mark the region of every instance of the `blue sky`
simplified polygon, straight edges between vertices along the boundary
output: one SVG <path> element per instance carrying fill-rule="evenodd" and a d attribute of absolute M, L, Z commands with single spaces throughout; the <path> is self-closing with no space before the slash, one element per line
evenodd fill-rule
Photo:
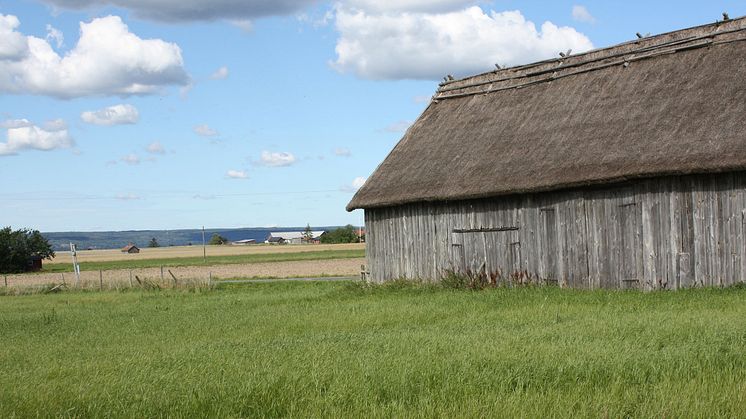
<path fill-rule="evenodd" d="M 551 57 L 570 48 L 577 52 L 631 40 L 637 32 L 654 34 L 715 21 L 725 10 L 733 17 L 746 15 L 746 1 L 617 2 L 418 0 L 342 0 L 335 2 L 304 0 L 182 0 L 0 0 L 0 224 L 46 231 L 271 226 L 361 224 L 362 212 L 345 213 L 344 206 L 422 111 L 444 74 L 465 75 L 490 70 L 494 64 L 514 65 Z"/>

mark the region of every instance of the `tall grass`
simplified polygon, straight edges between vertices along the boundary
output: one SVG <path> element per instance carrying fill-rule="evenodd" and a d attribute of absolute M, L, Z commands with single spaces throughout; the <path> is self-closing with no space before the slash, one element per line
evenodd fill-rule
<path fill-rule="evenodd" d="M 746 289 L 707 289 L 652 293 L 566 290 L 555 287 L 499 288 L 476 291 L 461 291 L 401 282 L 381 287 L 347 283 L 306 282 L 253 284 L 190 292 L 177 290 L 77 293 L 0 297 L 0 411 L 5 416 L 307 416 L 381 417 L 402 416 L 645 417 L 684 416 L 688 417 L 743 416 L 746 408 Z"/>

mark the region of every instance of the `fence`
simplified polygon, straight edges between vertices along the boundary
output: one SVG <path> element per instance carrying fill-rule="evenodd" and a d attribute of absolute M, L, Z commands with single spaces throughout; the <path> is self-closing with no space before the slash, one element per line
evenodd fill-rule
<path fill-rule="evenodd" d="M 181 286 L 191 286 L 200 285 L 213 286 L 213 279 L 217 279 L 212 270 L 190 267 L 172 267 L 163 266 L 156 268 L 101 270 L 80 271 L 80 280 L 78 280 L 73 272 L 49 273 L 35 274 L 3 275 L 3 284 L 5 288 L 43 288 L 53 290 L 63 288 L 100 289 L 116 289 L 141 287 L 146 288 L 173 288 Z"/>

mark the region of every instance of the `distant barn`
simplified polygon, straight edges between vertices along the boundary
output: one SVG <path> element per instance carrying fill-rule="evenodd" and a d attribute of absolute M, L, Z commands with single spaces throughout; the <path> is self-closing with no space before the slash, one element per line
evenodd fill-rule
<path fill-rule="evenodd" d="M 27 272 L 37 272 L 42 270 L 43 266 L 43 258 L 39 255 L 31 255 L 33 256 L 29 257 L 26 269 Z"/>
<path fill-rule="evenodd" d="M 121 249 L 122 252 L 125 253 L 135 254 L 140 252 L 140 249 L 136 246 L 133 244 L 131 243 Z"/>
<path fill-rule="evenodd" d="M 231 242 L 232 245 L 253 245 L 257 243 L 255 239 L 242 239 L 244 240 L 239 240 Z"/>
<path fill-rule="evenodd" d="M 308 239 L 305 232 L 301 231 L 288 231 L 284 232 L 271 232 L 265 241 L 265 243 L 274 244 L 289 244 L 314 243 L 318 243 L 319 239 L 324 232 L 325 231 L 312 231 L 310 241 Z"/>
<path fill-rule="evenodd" d="M 517 275 L 579 288 L 613 288 L 672 289 L 695 286 L 723 286 L 746 280 L 746 20 L 740 18 L 640 39 L 604 49 L 443 82 L 427 108 L 347 206 L 347 210 L 365 209 L 368 271 L 376 282 L 400 277 L 438 279 L 448 270 L 477 273 L 503 279 Z"/>

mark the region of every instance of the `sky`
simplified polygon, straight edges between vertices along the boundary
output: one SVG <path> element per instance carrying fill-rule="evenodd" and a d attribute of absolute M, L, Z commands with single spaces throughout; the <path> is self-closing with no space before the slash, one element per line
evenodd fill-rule
<path fill-rule="evenodd" d="M 746 16 L 746 1 L 625 2 L 417 0 L 255 0 L 0 0 L 0 225 L 49 231 L 84 231 L 237 227 L 359 225 L 364 221 L 362 211 L 346 212 L 344 207 L 425 108 L 443 76 L 450 74 L 458 77 L 558 56 L 559 51 L 581 52 L 632 40 L 637 32 L 655 34 L 716 21 L 727 11 L 731 17 Z"/>

